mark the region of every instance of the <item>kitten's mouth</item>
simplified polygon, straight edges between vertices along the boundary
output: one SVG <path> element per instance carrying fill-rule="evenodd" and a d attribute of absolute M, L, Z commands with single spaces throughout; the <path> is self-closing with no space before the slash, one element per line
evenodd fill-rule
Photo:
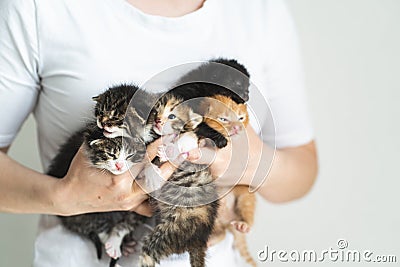
<path fill-rule="evenodd" d="M 157 133 L 155 134 L 162 135 L 162 126 L 154 125 L 153 130 Z"/>
<path fill-rule="evenodd" d="M 238 135 L 238 132 L 232 132 L 231 133 L 230 132 L 228 136 L 230 137 L 234 137 L 232 136 Z"/>
<path fill-rule="evenodd" d="M 103 132 L 104 136 L 106 137 L 110 137 L 113 133 L 114 132 L 108 131 L 104 129 Z"/>
<path fill-rule="evenodd" d="M 114 169 L 116 170 L 110 170 L 111 173 L 115 175 L 120 175 L 127 171 L 126 169 L 118 170 Z"/>

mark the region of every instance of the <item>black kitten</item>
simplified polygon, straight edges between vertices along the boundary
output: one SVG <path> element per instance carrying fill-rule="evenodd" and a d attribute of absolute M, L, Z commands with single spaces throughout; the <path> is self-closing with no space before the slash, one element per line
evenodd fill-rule
<path fill-rule="evenodd" d="M 190 103 L 194 111 L 204 116 L 199 108 L 202 98 L 209 97 L 214 97 L 220 95 L 228 97 L 239 104 L 247 102 L 249 98 L 250 75 L 244 66 L 233 59 L 227 59 L 219 58 L 210 61 L 191 71 L 178 80 L 175 87 L 170 90 L 167 94 L 172 94 Z M 211 139 L 218 148 L 222 148 L 226 146 L 228 142 L 227 138 L 204 122 L 197 127 L 196 132 L 199 138 L 206 138 Z"/>
<path fill-rule="evenodd" d="M 250 76 L 246 68 L 235 60 L 231 59 L 218 58 L 218 59 L 211 60 L 190 71 L 182 77 L 176 82 L 174 88 L 170 92 L 177 95 L 185 101 L 190 99 L 202 97 L 211 97 L 215 95 L 222 95 L 232 98 L 237 103 L 243 103 L 248 101 L 249 95 Z"/>

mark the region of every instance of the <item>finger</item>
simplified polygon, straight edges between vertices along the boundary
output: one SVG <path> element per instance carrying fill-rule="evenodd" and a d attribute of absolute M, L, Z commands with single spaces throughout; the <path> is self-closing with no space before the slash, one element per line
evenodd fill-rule
<path fill-rule="evenodd" d="M 151 161 L 155 158 L 157 154 L 158 148 L 162 143 L 162 142 L 161 138 L 158 138 L 158 139 L 154 141 L 148 145 L 147 146 L 147 156 L 150 161 Z"/>
<path fill-rule="evenodd" d="M 161 177 L 165 180 L 168 180 L 177 168 L 176 165 L 172 164 L 172 163 L 168 161 L 164 163 L 159 167 Z"/>
<path fill-rule="evenodd" d="M 147 193 L 143 190 L 142 186 L 138 184 L 136 180 L 132 183 L 132 193 L 136 194 L 140 194 L 145 198 L 143 199 L 147 199 L 148 197 Z"/>
<path fill-rule="evenodd" d="M 131 179 L 132 177 L 134 181 L 136 178 L 142 171 L 145 166 L 145 164 L 143 163 L 137 163 L 133 165 L 129 170 L 129 172 L 131 176 Z"/>
<path fill-rule="evenodd" d="M 209 165 L 213 163 L 216 157 L 217 150 L 209 147 L 204 147 L 202 148 L 197 148 L 189 152 L 187 159 L 188 160 L 194 163 L 199 164 L 205 164 Z"/>
<path fill-rule="evenodd" d="M 145 201 L 133 210 L 134 211 L 137 213 L 147 217 L 151 217 L 153 214 L 153 210 L 151 206 L 148 201 Z"/>

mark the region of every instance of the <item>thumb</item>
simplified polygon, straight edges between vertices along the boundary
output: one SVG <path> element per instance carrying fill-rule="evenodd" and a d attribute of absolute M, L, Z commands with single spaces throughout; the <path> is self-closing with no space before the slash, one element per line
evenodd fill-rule
<path fill-rule="evenodd" d="M 215 148 L 207 147 L 203 147 L 201 148 L 197 148 L 192 150 L 188 153 L 187 160 L 193 163 L 200 164 L 205 164 L 209 165 L 213 163 L 216 157 L 217 150 Z"/>

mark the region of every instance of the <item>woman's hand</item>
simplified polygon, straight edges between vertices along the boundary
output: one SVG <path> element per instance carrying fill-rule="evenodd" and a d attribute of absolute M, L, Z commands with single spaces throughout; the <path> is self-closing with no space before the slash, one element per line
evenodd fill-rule
<path fill-rule="evenodd" d="M 56 194 L 56 204 L 63 215 L 70 215 L 90 212 L 120 210 L 131 210 L 147 216 L 152 216 L 152 211 L 146 200 L 148 196 L 140 187 L 135 180 L 136 176 L 142 171 L 144 164 L 138 163 L 129 171 L 117 176 L 107 171 L 101 170 L 91 167 L 81 147 L 72 162 L 67 174 L 59 183 Z M 172 174 L 175 169 L 171 163 L 167 162 L 160 167 L 161 175 L 165 180 Z M 151 161 L 154 158 L 160 141 L 158 140 L 148 146 L 148 156 Z"/>
<path fill-rule="evenodd" d="M 253 187 L 257 187 L 256 180 L 252 180 L 260 164 L 261 157 L 264 144 L 251 127 L 248 127 L 248 129 L 239 134 L 232 137 L 225 148 L 218 149 L 215 147 L 203 147 L 190 151 L 188 158 L 191 161 L 195 163 L 206 164 L 210 164 L 210 168 L 211 172 L 216 179 L 216 183 L 221 186 L 230 187 L 239 184 L 252 185 Z M 265 177 L 269 166 L 266 166 Z"/>
<path fill-rule="evenodd" d="M 313 140 L 306 144 L 292 147 L 282 148 L 276 150 L 264 143 L 250 126 L 242 134 L 233 137 L 226 147 L 219 149 L 207 147 L 202 147 L 189 152 L 188 160 L 202 164 L 210 164 L 211 171 L 218 185 L 229 187 L 239 184 L 249 185 L 250 191 L 256 190 L 266 199 L 272 202 L 287 202 L 304 196 L 311 188 L 316 178 L 318 170 L 318 164 L 315 144 Z"/>

